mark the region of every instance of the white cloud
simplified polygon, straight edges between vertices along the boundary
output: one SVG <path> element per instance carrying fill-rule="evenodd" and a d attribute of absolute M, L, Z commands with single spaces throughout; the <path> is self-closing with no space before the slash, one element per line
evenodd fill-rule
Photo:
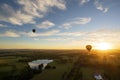
<path fill-rule="evenodd" d="M 11 23 L 15 25 L 21 25 L 29 23 L 33 23 L 31 24 L 35 23 L 35 20 L 34 20 L 36 17 L 39 18 L 45 17 L 43 16 L 50 11 L 48 10 L 51 10 L 51 8 L 55 7 L 59 9 L 64 10 L 66 9 L 65 2 L 64 0 L 17 0 L 16 3 L 22 7 L 17 9 L 19 10 L 16 10 L 11 6 L 7 4 L 3 4 L 0 6 L 1 8 L 2 13 L 0 13 L 0 21 L 3 21 Z"/>
<path fill-rule="evenodd" d="M 53 27 L 55 24 L 51 22 L 46 20 L 47 21 L 42 22 L 42 23 L 37 25 L 38 28 L 47 29 Z"/>
<path fill-rule="evenodd" d="M 75 37 L 84 35 L 86 33 L 80 32 L 61 32 L 63 33 L 59 33 L 55 35 L 64 36 L 72 36 L 73 37 L 74 36 Z"/>
<path fill-rule="evenodd" d="M 78 18 L 76 19 L 71 23 L 76 24 L 86 24 L 90 22 L 91 20 L 91 18 Z"/>
<path fill-rule="evenodd" d="M 38 38 L 32 38 L 37 41 L 40 39 Z"/>
<path fill-rule="evenodd" d="M 105 13 L 108 12 L 109 8 L 103 6 L 103 4 L 99 1 L 101 0 L 94 0 L 94 4 L 96 8 L 97 9 Z M 84 5 L 86 3 L 90 2 L 90 0 L 80 0 L 80 5 Z"/>
<path fill-rule="evenodd" d="M 102 3 L 99 2 L 99 0 L 95 0 L 94 3 L 96 7 L 96 9 L 97 9 L 104 12 L 104 13 L 108 12 L 109 8 L 104 7 L 102 4 Z"/>
<path fill-rule="evenodd" d="M 62 9 L 62 10 L 66 9 L 65 2 L 64 0 L 18 0 L 18 2 L 19 4 L 24 6 L 23 9 L 25 12 L 31 15 L 38 17 L 43 17 L 45 13 L 49 12 L 49 9 L 52 7 L 57 7 L 58 9 Z"/>
<path fill-rule="evenodd" d="M 74 19 L 72 21 L 68 22 L 67 22 L 61 25 L 63 26 L 60 26 L 66 29 L 70 29 L 69 28 L 75 25 L 81 25 L 89 23 L 91 20 L 91 18 L 78 18 Z"/>
<path fill-rule="evenodd" d="M 14 32 L 15 31 L 7 30 L 9 31 L 4 32 L 6 33 L 0 34 L 0 37 L 20 37 L 20 35 L 19 34 Z"/>
<path fill-rule="evenodd" d="M 84 37 L 84 40 L 95 43 L 104 42 L 117 43 L 119 43 L 120 41 L 120 37 L 119 36 L 120 32 L 116 30 L 110 30 L 103 29 L 99 30 L 87 33 L 86 34 Z"/>
<path fill-rule="evenodd" d="M 66 41 L 74 39 L 72 38 L 65 38 L 62 37 L 58 38 L 45 38 L 41 40 L 52 41 Z"/>
<path fill-rule="evenodd" d="M 44 32 L 39 33 L 27 32 L 19 32 L 19 34 L 31 37 L 45 36 L 56 36 L 65 37 L 70 37 L 68 36 L 75 37 L 82 36 L 86 33 L 84 32 L 60 32 L 60 30 L 53 30 Z M 58 39 L 60 38 L 56 38 L 54 39 Z M 36 37 L 35 39 L 37 40 Z M 66 39 L 68 38 L 64 38 Z M 52 39 L 53 39 L 53 38 L 52 37 Z M 63 38 L 62 37 L 62 39 L 63 39 Z"/>
<path fill-rule="evenodd" d="M 0 27 L 7 27 L 7 25 L 1 24 L 0 23 Z"/>
<path fill-rule="evenodd" d="M 32 38 L 37 41 L 39 40 L 52 41 L 62 41 L 60 42 L 64 41 L 68 41 L 73 39 L 74 38 L 66 37 L 58 37 L 54 38 L 41 38 L 43 39 L 37 38 Z"/>
<path fill-rule="evenodd" d="M 39 33 L 27 32 L 29 33 L 25 32 L 20 32 L 21 35 L 25 35 L 31 37 L 46 36 L 50 36 L 54 35 L 60 31 L 58 30 L 52 30 L 50 31 Z"/>
<path fill-rule="evenodd" d="M 0 21 L 3 21 L 11 23 L 15 25 L 20 25 L 28 23 L 35 23 L 34 19 L 33 21 L 34 17 L 33 16 L 23 13 L 21 12 L 23 11 L 18 10 L 20 11 L 15 11 L 11 6 L 7 4 L 3 4 L 2 6 L 4 11 L 3 12 L 7 14 L 5 16 L 4 14 L 0 15 L 1 16 L 3 17 L 1 19 L 0 17 Z"/>
<path fill-rule="evenodd" d="M 90 1 L 91 0 L 80 0 L 80 4 L 82 5 Z"/>
<path fill-rule="evenodd" d="M 9 22 L 13 23 L 11 24 L 20 25 L 30 23 L 34 24 L 35 22 L 33 19 L 34 17 L 23 13 L 19 11 L 16 13 L 17 14 L 12 17 L 8 18 Z"/>
<path fill-rule="evenodd" d="M 69 45 L 76 46 L 85 45 L 90 44 L 94 46 L 94 48 L 96 44 L 102 43 L 106 42 L 111 44 L 111 45 L 115 47 L 119 47 L 120 39 L 120 35 L 119 37 L 120 33 L 119 30 L 114 30 L 100 29 L 102 30 L 98 30 L 90 32 L 85 32 L 82 37 L 77 37 L 72 39 L 69 43 Z"/>

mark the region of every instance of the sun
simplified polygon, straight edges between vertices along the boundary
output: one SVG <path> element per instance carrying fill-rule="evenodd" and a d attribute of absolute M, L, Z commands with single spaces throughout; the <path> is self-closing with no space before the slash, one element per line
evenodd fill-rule
<path fill-rule="evenodd" d="M 103 42 L 102 43 L 98 43 L 97 45 L 97 49 L 103 50 L 107 50 L 111 48 L 111 45 L 109 43 Z"/>

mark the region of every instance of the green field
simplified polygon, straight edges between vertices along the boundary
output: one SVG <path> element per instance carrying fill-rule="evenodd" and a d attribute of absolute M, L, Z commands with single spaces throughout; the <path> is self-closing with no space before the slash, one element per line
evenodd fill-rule
<path fill-rule="evenodd" d="M 93 54 L 89 55 L 88 55 L 86 51 L 82 50 L 1 50 L 0 53 L 0 80 L 94 80 L 93 75 L 94 72 L 98 71 L 103 76 L 105 80 L 119 80 L 120 78 L 119 76 L 120 72 L 120 67 L 119 69 L 120 63 L 120 57 L 119 50 L 109 51 L 104 52 L 100 51 L 92 51 Z M 29 67 L 28 62 L 29 62 L 37 59 L 50 59 L 55 60 L 47 65 L 54 67 L 52 66 L 56 67 L 54 68 L 46 69 L 41 72 L 35 72 Z M 112 74 L 111 72 L 112 69 Z"/>
<path fill-rule="evenodd" d="M 61 80 L 62 79 L 62 75 L 66 72 L 70 72 L 70 71 L 72 67 L 73 63 L 60 64 L 56 62 L 53 62 L 49 64 L 52 66 L 56 66 L 56 69 L 53 69 L 45 70 L 40 74 L 34 76 L 33 79 L 30 80 L 50 80 L 48 79 L 55 80 Z"/>
<path fill-rule="evenodd" d="M 11 76 L 11 74 L 14 75 L 20 75 L 21 71 L 24 70 L 25 67 L 29 65 L 25 64 L 27 63 L 19 62 L 20 59 L 25 59 L 21 57 L 8 56 L 6 57 L 0 57 L 0 76 L 1 74 L 0 79 L 2 79 L 4 77 Z"/>

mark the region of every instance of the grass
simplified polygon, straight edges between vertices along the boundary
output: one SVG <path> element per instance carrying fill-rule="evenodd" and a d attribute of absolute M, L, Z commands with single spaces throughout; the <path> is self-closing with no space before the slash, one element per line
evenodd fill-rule
<path fill-rule="evenodd" d="M 11 74 L 12 67 L 10 66 L 4 66 L 0 67 L 0 80 L 3 78 L 1 77 L 8 76 L 10 74 Z"/>
<path fill-rule="evenodd" d="M 81 68 L 83 75 L 83 80 L 94 80 L 93 75 L 93 69 L 89 68 L 84 67 L 86 68 Z"/>
<path fill-rule="evenodd" d="M 0 57 L 0 80 L 2 80 L 3 77 L 11 75 L 20 75 L 21 71 L 25 69 L 24 68 L 28 65 L 27 64 L 22 62 L 22 63 L 17 61 L 20 59 L 22 59 L 22 57 L 21 57 L 7 56 L 5 57 Z M 14 74 L 13 72 L 14 69 Z M 23 57 L 23 59 L 24 59 L 24 58 Z"/>
<path fill-rule="evenodd" d="M 28 62 L 30 58 L 31 60 L 38 59 L 54 59 L 54 62 L 53 62 L 48 65 L 55 66 L 56 66 L 56 69 L 47 69 L 42 72 L 42 73 L 34 75 L 34 77 L 30 80 L 63 80 L 62 77 L 62 76 L 65 72 L 69 73 L 73 66 L 73 63 L 78 59 L 76 58 L 75 57 L 76 56 L 81 56 L 81 60 L 82 58 L 84 62 L 84 58 L 86 58 L 87 57 L 83 54 L 86 52 L 82 51 L 74 51 L 76 50 L 70 51 L 61 51 L 57 50 L 55 51 L 50 50 L 46 51 L 42 50 L 44 51 L 35 50 L 21 51 L 17 50 L 13 52 L 12 51 L 8 51 L 12 53 L 7 54 L 7 51 L 5 56 L 1 53 L 0 56 L 1 54 L 0 59 L 0 80 L 2 80 L 2 77 L 5 76 L 10 76 L 8 75 L 12 74 L 12 70 L 13 71 L 13 75 L 18 75 L 22 73 L 21 71 L 22 71 L 26 68 L 27 64 L 26 59 Z M 96 59 L 92 58 L 90 58 L 89 62 L 91 63 L 87 65 L 89 66 L 82 67 L 84 66 L 81 66 L 80 70 L 83 74 L 83 80 L 94 80 L 93 76 L 93 72 L 97 69 L 95 67 L 91 67 L 90 64 L 96 64 L 97 59 L 98 60 L 101 60 L 102 63 L 102 58 L 100 58 L 100 59 L 96 57 Z M 116 54 L 115 52 L 111 52 L 111 54 L 115 54 L 115 58 L 108 58 L 106 62 L 107 63 L 111 63 L 109 64 L 115 65 L 112 67 L 116 66 L 120 66 L 120 54 Z M 70 59 L 74 60 L 70 63 L 71 62 L 64 63 L 66 64 L 57 62 L 58 59 L 58 61 L 63 60 L 61 59 L 70 61 Z M 110 71 L 116 72 L 118 70 L 120 71 L 119 67 L 118 69 L 117 67 L 116 71 L 114 71 L 114 69 L 110 69 L 112 70 Z M 109 75 L 109 72 L 109 71 L 106 70 L 106 72 L 108 72 L 108 77 L 109 76 L 113 76 L 112 75 L 112 73 L 110 73 L 111 75 Z M 100 55 L 101 55 L 102 52 L 97 53 Z M 110 78 L 112 79 L 116 80 L 115 79 L 116 78 Z M 74 74 L 73 76 L 73 80 L 74 80 Z M 116 52 L 119 53 L 119 52 L 120 51 Z M 120 79 L 116 79 L 117 80 L 119 80 Z M 74 56 L 74 58 L 72 57 Z M 77 72 L 76 70 L 75 72 Z"/>
<path fill-rule="evenodd" d="M 34 76 L 33 79 L 30 80 L 61 80 L 62 78 L 62 76 L 66 71 L 67 73 L 71 70 L 73 63 L 71 63 L 61 64 L 54 61 L 55 62 L 50 63 L 51 66 L 56 66 L 56 69 L 51 69 L 45 70 L 41 73 L 37 75 Z"/>
<path fill-rule="evenodd" d="M 94 77 L 94 72 L 96 72 L 96 71 L 100 73 L 102 76 L 104 71 L 100 69 L 93 68 L 89 67 L 82 67 L 81 70 L 83 74 L 83 80 L 95 80 Z"/>
<path fill-rule="evenodd" d="M 11 75 L 11 74 L 15 75 L 19 75 L 21 74 L 21 70 L 22 72 L 26 66 L 28 66 L 26 62 L 19 62 L 19 60 L 22 60 L 32 58 L 30 57 L 34 56 L 34 58 L 39 59 L 44 58 L 48 58 L 48 59 L 53 57 L 53 59 L 54 57 L 56 61 L 56 59 L 59 61 L 59 59 L 60 61 L 59 56 L 58 56 L 58 60 L 56 57 L 56 56 L 55 52 L 54 54 L 50 53 L 52 54 L 45 54 L 37 53 L 39 54 L 35 53 L 37 54 L 30 53 L 32 54 L 26 54 L 26 51 L 24 56 L 23 54 L 21 57 L 20 53 L 17 57 L 17 55 L 13 56 L 15 55 L 11 56 L 1 56 L 0 59 L 0 80 L 2 80 L 2 77 Z M 69 63 L 71 62 L 63 63 L 59 63 L 59 62 L 55 61 L 51 63 L 48 65 L 54 66 L 57 68 L 55 69 L 50 69 L 44 70 L 41 74 L 35 75 L 33 79 L 31 80 L 41 80 L 39 79 L 44 80 L 50 80 L 48 79 L 55 80 L 61 80 L 62 76 L 66 71 L 68 74 L 71 69 L 74 61 L 73 59 L 73 62 Z M 68 59 L 68 57 L 64 56 L 65 57 L 61 57 L 64 59 Z M 56 55 L 60 55 L 58 54 Z"/>

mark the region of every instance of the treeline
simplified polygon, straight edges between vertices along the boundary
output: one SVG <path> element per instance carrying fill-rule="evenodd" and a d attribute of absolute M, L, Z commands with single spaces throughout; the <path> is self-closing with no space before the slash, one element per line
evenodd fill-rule
<path fill-rule="evenodd" d="M 16 73 L 16 67 L 14 65 L 13 68 L 9 74 L 7 73 L 8 74 L 4 76 L 3 75 L 2 80 L 28 80 L 32 78 L 34 74 L 34 73 L 29 67 L 25 67 L 23 70 L 18 73 Z"/>
<path fill-rule="evenodd" d="M 32 69 L 28 66 L 27 66 L 21 71 L 19 71 L 21 72 L 17 74 L 16 71 L 17 70 L 15 65 L 12 66 L 13 69 L 12 69 L 10 73 L 3 77 L 2 76 L 2 80 L 29 80 L 36 74 L 38 74 L 42 72 L 43 70 L 43 64 L 40 64 L 38 68 L 39 69 Z M 55 68 L 57 67 L 48 65 L 44 68 L 47 69 L 57 69 Z"/>

